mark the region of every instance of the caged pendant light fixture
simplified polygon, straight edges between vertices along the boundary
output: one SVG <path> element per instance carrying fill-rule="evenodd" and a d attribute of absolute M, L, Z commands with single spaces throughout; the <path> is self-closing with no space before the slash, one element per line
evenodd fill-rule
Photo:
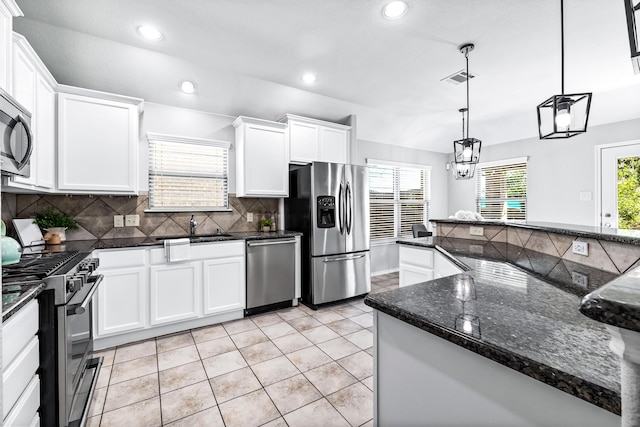
<path fill-rule="evenodd" d="M 636 74 L 640 74 L 640 28 L 638 27 L 640 20 L 640 0 L 624 0 L 627 22 L 627 26 L 629 38 L 632 62 L 634 71 Z"/>
<path fill-rule="evenodd" d="M 467 107 L 459 110 L 462 114 L 462 139 L 453 142 L 454 148 L 454 158 L 453 171 L 457 179 L 471 179 L 475 170 L 475 166 L 479 161 L 481 146 L 481 140 L 469 137 L 469 79 L 469 53 L 474 49 L 474 45 L 469 43 L 460 47 L 460 52 L 465 55 L 466 63 L 466 95 Z M 467 118 L 466 125 L 466 138 L 465 135 L 465 114 Z M 459 177 L 458 171 L 463 172 Z"/>
<path fill-rule="evenodd" d="M 554 139 L 569 138 L 587 131 L 587 125 L 591 101 L 592 93 L 565 94 L 564 89 L 564 0 L 560 0 L 561 30 L 561 94 L 552 96 L 537 106 L 537 111 L 539 135 L 540 139 Z"/>

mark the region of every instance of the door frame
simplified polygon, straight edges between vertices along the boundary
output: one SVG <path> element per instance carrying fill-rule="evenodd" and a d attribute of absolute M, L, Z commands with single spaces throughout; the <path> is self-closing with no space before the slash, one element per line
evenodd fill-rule
<path fill-rule="evenodd" d="M 605 149 L 621 147 L 631 145 L 640 145 L 640 139 L 636 139 L 634 140 L 630 140 L 598 145 L 595 146 L 596 169 L 595 174 L 595 209 L 594 222 L 596 227 L 601 227 L 602 220 L 601 222 L 602 209 L 601 205 L 602 201 L 602 178 L 601 174 L 602 168 L 602 151 Z"/>

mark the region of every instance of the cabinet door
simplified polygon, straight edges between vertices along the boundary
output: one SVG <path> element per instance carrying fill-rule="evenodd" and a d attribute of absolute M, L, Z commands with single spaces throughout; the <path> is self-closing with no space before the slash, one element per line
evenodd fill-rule
<path fill-rule="evenodd" d="M 399 287 L 408 286 L 414 284 L 432 280 L 434 279 L 434 273 L 433 269 L 421 267 L 410 265 L 406 265 L 400 264 L 399 272 Z"/>
<path fill-rule="evenodd" d="M 11 54 L 12 32 L 12 15 L 3 2 L 0 2 L 0 88 L 11 94 L 10 85 L 11 69 L 12 59 Z"/>
<path fill-rule="evenodd" d="M 94 301 L 94 318 L 97 322 L 96 337 L 126 332 L 143 328 L 147 326 L 148 308 L 147 301 L 148 295 L 147 291 L 146 268 L 142 267 L 107 270 L 99 270 L 104 275 L 104 279 L 98 290 L 97 297 Z"/>
<path fill-rule="evenodd" d="M 273 129 L 263 126 L 247 124 L 244 130 L 244 192 L 243 196 L 282 197 L 288 197 L 288 169 L 289 149 L 287 130 L 279 127 Z"/>
<path fill-rule="evenodd" d="M 32 170 L 36 170 L 36 186 L 49 189 L 53 189 L 55 185 L 54 181 L 55 173 L 55 164 L 56 160 L 55 155 L 56 114 L 56 94 L 54 90 L 46 80 L 38 73 L 36 83 L 36 120 L 35 125 L 37 137 L 35 148 L 37 152 L 37 158 L 36 169 L 32 165 Z"/>
<path fill-rule="evenodd" d="M 304 164 L 313 162 L 318 160 L 319 152 L 319 146 L 320 130 L 319 126 L 306 123 L 300 123 L 293 121 L 289 121 L 290 153 L 290 161 Z"/>
<path fill-rule="evenodd" d="M 12 92 L 15 99 L 25 107 L 31 114 L 31 127 L 33 134 L 34 141 L 38 141 L 38 134 L 35 124 L 37 120 L 36 101 L 36 91 L 37 69 L 27 54 L 20 45 L 14 44 L 13 49 Z M 38 158 L 38 154 L 37 150 L 33 150 L 30 159 L 30 175 L 28 178 L 22 177 L 15 177 L 14 181 L 21 184 L 36 185 L 36 178 Z"/>
<path fill-rule="evenodd" d="M 58 99 L 58 190 L 91 193 L 126 194 L 135 194 L 137 190 L 138 119 L 136 105 L 84 96 L 60 93 Z"/>
<path fill-rule="evenodd" d="M 463 272 L 463 270 L 453 263 L 440 253 L 436 253 L 434 257 L 434 268 L 435 278 L 445 277 L 455 275 Z"/>
<path fill-rule="evenodd" d="M 203 261 L 204 314 L 207 315 L 225 312 L 233 310 L 244 309 L 246 300 L 245 292 L 246 288 L 245 277 L 245 264 L 244 257 L 234 257 Z"/>
<path fill-rule="evenodd" d="M 198 317 L 199 313 L 201 281 L 200 270 L 200 262 L 155 266 L 150 266 L 150 319 L 152 325 L 164 324 Z"/>
<path fill-rule="evenodd" d="M 320 161 L 336 163 L 348 163 L 349 131 L 340 129 L 334 129 L 326 127 L 321 127 L 320 130 L 319 157 Z"/>

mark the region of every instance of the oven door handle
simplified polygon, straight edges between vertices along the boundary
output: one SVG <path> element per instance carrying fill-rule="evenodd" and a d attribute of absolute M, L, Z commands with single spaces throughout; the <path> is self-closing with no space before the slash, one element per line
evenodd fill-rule
<path fill-rule="evenodd" d="M 81 304 L 72 305 L 67 308 L 67 313 L 70 315 L 77 315 L 82 314 L 85 312 L 88 305 L 91 301 L 94 294 L 98 288 L 99 284 L 103 281 L 104 275 L 98 275 L 93 277 L 97 278 L 93 281 L 92 280 L 93 285 L 92 289 L 87 295 L 84 300 Z"/>

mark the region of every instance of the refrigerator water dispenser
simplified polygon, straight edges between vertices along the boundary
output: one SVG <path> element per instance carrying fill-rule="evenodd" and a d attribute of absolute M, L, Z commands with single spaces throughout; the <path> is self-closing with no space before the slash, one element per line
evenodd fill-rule
<path fill-rule="evenodd" d="M 335 227 L 335 197 L 331 196 L 317 196 L 317 228 L 330 228 Z"/>

